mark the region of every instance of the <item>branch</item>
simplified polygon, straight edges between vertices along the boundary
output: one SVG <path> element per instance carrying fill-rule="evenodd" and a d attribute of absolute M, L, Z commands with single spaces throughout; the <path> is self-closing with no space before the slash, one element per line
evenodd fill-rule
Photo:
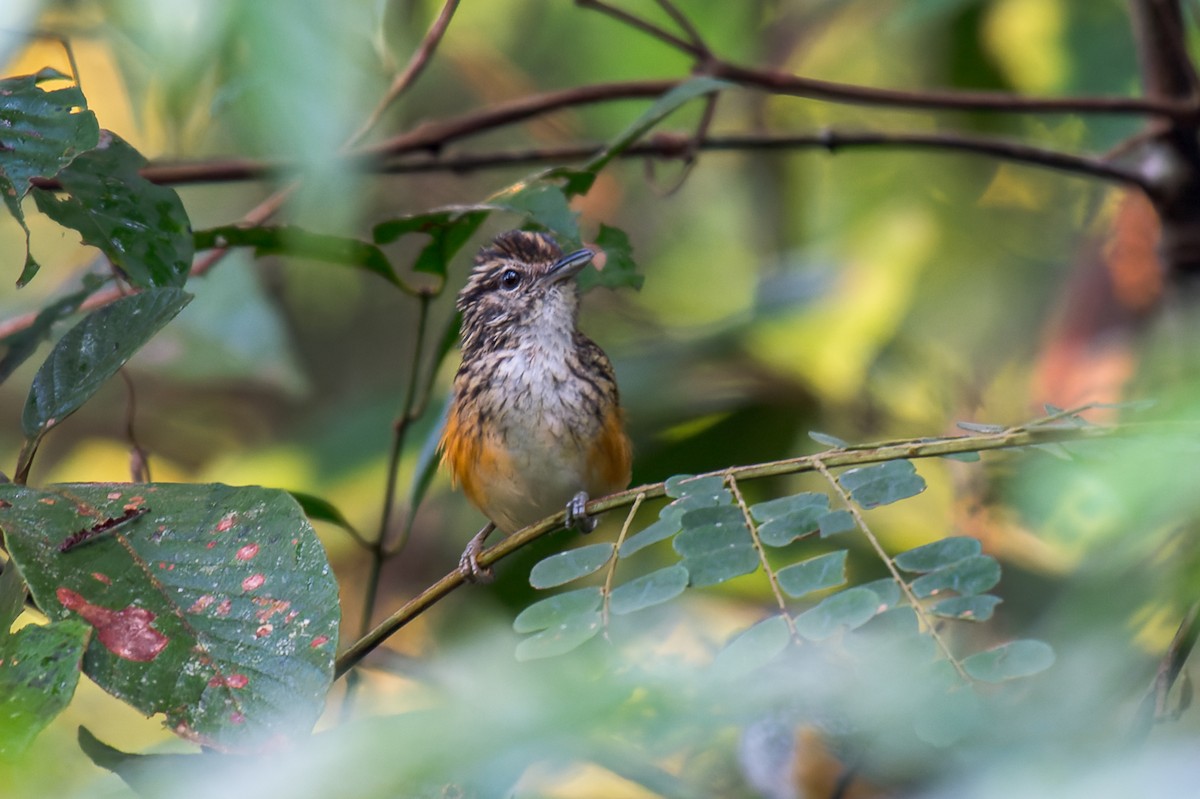
<path fill-rule="evenodd" d="M 819 464 L 833 468 L 903 459 L 912 459 L 1025 447 L 1037 444 L 1095 440 L 1151 433 L 1178 434 L 1180 424 L 1145 423 L 1108 427 L 1040 423 L 1036 426 L 1020 427 L 992 434 L 907 440 L 845 448 L 780 461 L 733 467 L 703 475 L 742 480 L 819 471 Z M 341 677 L 388 638 L 425 611 L 465 583 L 462 573 L 455 569 L 406 603 L 372 631 L 348 647 L 337 659 L 334 676 Z M 535 540 L 563 528 L 566 513 L 560 512 L 513 534 L 480 553 L 479 565 L 486 568 Z M 631 505 L 640 498 L 651 499 L 665 496 L 665 483 L 659 482 L 632 488 L 589 502 L 586 509 L 589 515 Z M 1192 433 L 1196 425 L 1183 425 Z"/>

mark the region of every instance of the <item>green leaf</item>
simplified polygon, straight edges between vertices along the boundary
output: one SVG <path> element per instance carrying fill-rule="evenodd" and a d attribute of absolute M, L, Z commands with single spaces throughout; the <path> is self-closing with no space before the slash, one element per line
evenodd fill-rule
<path fill-rule="evenodd" d="M 608 144 L 603 151 L 593 158 L 583 167 L 583 171 L 594 174 L 598 172 L 609 162 L 625 150 L 677 109 L 693 99 L 729 88 L 734 88 L 734 84 L 721 80 L 705 76 L 690 79 L 674 87 L 660 97 L 628 127 Z"/>
<path fill-rule="evenodd" d="M 965 558 L 980 554 L 982 550 L 981 542 L 976 538 L 958 536 L 944 538 L 899 554 L 894 559 L 895 565 L 906 571 L 921 573 L 929 572 L 952 564 Z"/>
<path fill-rule="evenodd" d="M 617 228 L 601 223 L 595 243 L 603 252 L 605 257 L 604 269 L 598 271 L 593 264 L 586 267 L 577 278 L 581 292 L 596 286 L 615 288 L 629 287 L 635 289 L 640 289 L 644 282 L 644 276 L 639 273 L 632 255 L 632 248 L 627 233 Z"/>
<path fill-rule="evenodd" d="M 848 446 L 848 442 L 835 436 L 816 431 L 809 431 L 808 436 L 814 441 L 825 446 L 835 449 L 842 449 Z"/>
<path fill-rule="evenodd" d="M 780 588 L 790 596 L 798 598 L 812 592 L 841 585 L 846 582 L 845 569 L 846 549 L 833 552 L 807 559 L 780 570 L 777 575 Z"/>
<path fill-rule="evenodd" d="M 970 596 L 982 593 L 994 587 L 1000 580 L 1001 570 L 997 561 L 989 555 L 977 555 L 969 557 L 920 577 L 911 584 L 912 591 L 919 598 L 934 596 L 946 590 L 953 590 L 961 596 Z"/>
<path fill-rule="evenodd" d="M 312 521 L 320 521 L 333 524 L 356 535 L 356 530 L 337 507 L 324 498 L 305 492 L 288 490 L 289 495 L 296 501 L 307 518 Z"/>
<path fill-rule="evenodd" d="M 792 637 L 785 616 L 774 615 L 753 625 L 735 637 L 722 649 L 718 652 L 712 665 L 712 670 L 725 679 L 741 677 L 767 664 L 786 649 Z"/>
<path fill-rule="evenodd" d="M 689 584 L 696 588 L 715 585 L 736 577 L 754 572 L 759 567 L 759 557 L 751 544 L 744 547 L 731 546 L 725 550 L 696 554 L 685 557 L 683 564 L 689 574 Z"/>
<path fill-rule="evenodd" d="M 599 612 L 575 615 L 561 623 L 548 628 L 521 641 L 516 648 L 516 658 L 522 661 L 559 656 L 573 650 L 592 638 L 599 632 L 602 626 Z"/>
<path fill-rule="evenodd" d="M 489 199 L 489 203 L 523 216 L 536 226 L 554 234 L 560 246 L 565 250 L 578 247 L 580 243 L 577 214 L 571 210 L 563 190 L 556 186 L 543 181 L 518 183 Z"/>
<path fill-rule="evenodd" d="M 529 582 L 534 588 L 543 589 L 558 586 L 595 572 L 605 565 L 614 555 L 614 545 L 610 543 L 600 543 L 581 547 L 552 555 L 536 564 L 530 572 Z"/>
<path fill-rule="evenodd" d="M 96 146 L 99 136 L 99 128 L 94 113 L 86 109 L 86 99 L 76 86 L 50 91 L 41 90 L 42 75 L 28 75 L 0 80 L 0 196 L 24 232 L 26 248 L 24 266 L 17 285 L 25 285 L 39 269 L 29 250 L 30 235 L 21 204 L 35 177 L 51 177 L 78 155 Z"/>
<path fill-rule="evenodd" d="M 618 553 L 620 558 L 626 558 L 645 548 L 671 537 L 680 531 L 681 525 L 679 518 L 674 516 L 667 516 L 661 518 L 644 529 L 626 539 L 622 544 Z"/>
<path fill-rule="evenodd" d="M 805 512 L 812 508 L 820 508 L 823 512 L 829 509 L 829 499 L 825 494 L 809 492 L 802 493 L 758 503 L 750 507 L 751 514 L 758 522 L 765 522 L 794 513 Z"/>
<path fill-rule="evenodd" d="M 84 672 L 105 690 L 148 715 L 163 712 L 168 728 L 189 740 L 223 750 L 252 751 L 307 734 L 322 711 L 332 679 L 339 623 L 339 593 L 323 549 L 296 501 L 284 491 L 263 488 L 181 484 L 70 484 L 41 490 L 10 484 L 0 486 L 0 527 L 39 607 L 51 618 L 85 620 L 94 630 L 84 660 Z M 59 546 L 70 537 L 126 515 L 131 508 L 144 513 L 63 553 Z"/>
<path fill-rule="evenodd" d="M 727 490 L 723 490 L 715 494 L 689 494 L 674 501 L 665 507 L 660 513 L 660 517 L 678 520 L 686 513 L 692 510 L 730 505 L 732 501 L 732 494 Z"/>
<path fill-rule="evenodd" d="M 55 622 L 45 626 L 28 625 L 10 635 L 4 627 L 4 635 L 0 636 L 0 717 L 5 721 L 0 726 L 0 754 L 10 756 L 20 752 L 68 705 L 74 693 L 80 673 L 80 662 L 87 644 L 90 628 L 81 622 L 71 620 Z"/>
<path fill-rule="evenodd" d="M 99 740 L 85 727 L 80 726 L 77 735 L 79 747 L 94 764 L 116 774 L 140 796 L 149 797 L 165 797 L 177 794 L 181 785 L 200 785 L 213 776 L 215 753 L 179 754 L 166 754 L 162 753 L 142 754 L 123 752 Z"/>
<path fill-rule="evenodd" d="M 852 630 L 864 624 L 881 611 L 880 598 L 871 590 L 861 587 L 847 589 L 824 599 L 817 605 L 798 615 L 795 620 L 798 633 L 803 637 L 812 641 L 824 640 L 842 629 Z"/>
<path fill-rule="evenodd" d="M 28 438 L 36 438 L 79 408 L 139 349 L 190 301 L 190 295 L 177 288 L 160 288 L 125 297 L 90 314 L 69 330 L 57 343 L 35 376 L 22 414 L 22 428 Z"/>
<path fill-rule="evenodd" d="M 78 231 L 84 243 L 97 247 L 138 287 L 179 287 L 186 281 L 194 252 L 189 219 L 177 194 L 172 188 L 152 184 L 138 173 L 147 160 L 115 134 L 106 132 L 94 150 L 83 153 L 57 174 L 65 195 L 37 188 L 33 193 L 39 209 L 60 224 Z"/>
<path fill-rule="evenodd" d="M 683 592 L 688 584 L 689 577 L 687 569 L 682 564 L 675 564 L 634 579 L 614 589 L 610 598 L 610 611 L 616 615 L 624 615 L 668 601 Z"/>
<path fill-rule="evenodd" d="M 83 302 L 95 289 L 94 281 L 86 281 L 83 288 L 50 303 L 40 310 L 30 326 L 6 337 L 0 342 L 8 348 L 0 362 L 0 383 L 5 380 L 36 351 L 38 346 L 50 337 L 56 323 L 74 314 Z"/>
<path fill-rule="evenodd" d="M 851 493 L 853 499 L 863 508 L 868 509 L 892 503 L 921 493 L 925 488 L 925 482 L 917 473 L 912 463 L 906 460 L 894 460 L 880 464 L 852 469 L 838 476 L 839 483 Z"/>
<path fill-rule="evenodd" d="M 991 649 L 971 655 L 962 661 L 963 667 L 972 678 L 982 681 L 994 683 L 1033 675 L 1045 670 L 1055 663 L 1055 652 L 1049 645 L 1041 641 L 1030 639 L 1022 639 L 1007 643 Z"/>
<path fill-rule="evenodd" d="M 899 603 L 901 596 L 900 587 L 893 578 L 887 577 L 865 583 L 858 587 L 872 591 L 879 599 L 880 607 L 890 609 Z"/>
<path fill-rule="evenodd" d="M 819 518 L 818 523 L 821 538 L 826 538 L 835 535 L 856 530 L 857 525 L 853 516 L 848 510 L 841 509 L 827 512 Z"/>
<path fill-rule="evenodd" d="M 264 226 L 247 228 L 233 225 L 195 231 L 194 238 L 196 250 L 231 247 L 252 247 L 256 257 L 271 255 L 283 255 L 355 267 L 378 276 L 409 294 L 415 291 L 400 279 L 388 258 L 378 246 L 355 238 L 315 233 L 293 225 Z"/>
<path fill-rule="evenodd" d="M 563 624 L 578 616 L 591 616 L 600 609 L 602 598 L 602 591 L 600 587 L 587 587 L 554 595 L 538 601 L 524 609 L 513 621 L 513 629 L 519 633 L 532 633 Z"/>
<path fill-rule="evenodd" d="M 0 640 L 7 636 L 11 627 L 23 610 L 26 593 L 26 585 L 15 565 L 10 562 L 0 572 Z"/>
<path fill-rule="evenodd" d="M 379 244 L 391 243 L 408 234 L 417 233 L 430 236 L 430 242 L 422 249 L 412 267 L 414 271 L 445 277 L 449 263 L 463 246 L 474 234 L 495 208 L 484 206 L 463 206 L 446 208 L 420 214 L 389 220 L 376 225 L 373 232 L 374 241 Z"/>
<path fill-rule="evenodd" d="M 1002 600 L 998 597 L 986 594 L 967 596 L 955 597 L 940 601 L 930 608 L 930 612 L 940 617 L 972 621 L 988 621 L 992 616 L 995 608 Z"/>
<path fill-rule="evenodd" d="M 784 547 L 799 538 L 818 532 L 820 521 L 827 513 L 826 509 L 816 504 L 791 513 L 770 519 L 759 528 L 759 535 L 764 545 L 775 547 Z"/>
<path fill-rule="evenodd" d="M 724 479 L 719 476 L 711 476 L 697 477 L 690 475 L 675 475 L 665 480 L 665 492 L 668 497 L 677 498 L 697 495 L 706 496 L 712 496 L 719 495 L 724 489 Z"/>

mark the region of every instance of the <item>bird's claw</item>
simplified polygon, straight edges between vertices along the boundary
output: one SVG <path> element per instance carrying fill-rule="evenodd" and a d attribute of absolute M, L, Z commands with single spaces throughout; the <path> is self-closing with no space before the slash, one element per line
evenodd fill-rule
<path fill-rule="evenodd" d="M 491 582 L 494 578 L 494 572 L 490 567 L 482 565 L 477 561 L 485 540 L 495 527 L 489 524 L 471 539 L 461 555 L 458 568 L 465 582 L 480 584 Z"/>
<path fill-rule="evenodd" d="M 584 534 L 590 533 L 596 528 L 598 520 L 589 516 L 586 510 L 586 505 L 589 500 L 589 495 L 582 491 L 574 495 L 567 505 L 565 525 L 568 529 L 575 529 Z"/>

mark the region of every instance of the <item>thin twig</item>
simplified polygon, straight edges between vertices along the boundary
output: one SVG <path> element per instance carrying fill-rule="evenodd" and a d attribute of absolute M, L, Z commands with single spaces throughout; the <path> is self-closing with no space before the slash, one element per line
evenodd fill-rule
<path fill-rule="evenodd" d="M 627 536 L 633 520 L 645 498 L 645 494 L 639 494 L 635 499 L 626 517 L 614 546 L 613 554 L 609 562 L 602 591 L 601 622 L 606 635 L 609 621 L 610 600 L 620 549 Z"/>
<path fill-rule="evenodd" d="M 711 57 L 712 52 L 697 29 L 686 15 L 681 12 L 671 0 L 657 0 L 658 4 L 684 32 L 690 40 L 693 47 L 702 53 L 704 59 Z"/>
<path fill-rule="evenodd" d="M 754 546 L 775 598 L 776 602 L 787 625 L 792 639 L 797 642 L 801 640 L 792 617 L 788 610 L 787 603 L 778 580 L 776 572 L 771 568 L 755 521 L 743 496 L 735 476 L 729 475 L 725 482 L 729 487 L 742 514 L 746 526 L 750 534 Z"/>
<path fill-rule="evenodd" d="M 923 439 L 913 439 L 847 448 L 838 451 L 724 469 L 699 476 L 733 477 L 743 480 L 818 471 L 817 463 L 827 467 L 868 464 L 898 459 L 913 459 L 1026 447 L 1036 444 L 1092 441 L 1128 436 L 1196 434 L 1200 426 L 1190 423 L 1137 423 L 1116 426 L 1031 428 L 1016 429 L 990 434 Z M 465 583 L 462 573 L 455 569 L 400 607 L 369 633 L 353 643 L 338 658 L 334 674 L 340 677 L 393 634 Z M 484 567 L 494 564 L 537 539 L 562 528 L 565 522 L 565 512 L 558 512 L 505 538 L 479 555 L 478 562 Z M 640 497 L 654 499 L 665 495 L 665 482 L 640 486 L 590 501 L 586 508 L 589 516 L 630 505 Z"/>
<path fill-rule="evenodd" d="M 416 80 L 424 70 L 442 39 L 461 0 L 446 0 L 438 16 L 428 30 L 402 72 L 396 76 L 388 90 L 356 133 L 350 137 L 345 146 L 346 149 L 354 147 L 376 126 L 387 110 Z"/>

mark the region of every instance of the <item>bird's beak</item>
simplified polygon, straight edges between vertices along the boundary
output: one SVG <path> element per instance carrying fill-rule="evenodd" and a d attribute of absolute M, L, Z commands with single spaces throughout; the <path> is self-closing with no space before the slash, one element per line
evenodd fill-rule
<path fill-rule="evenodd" d="M 582 249 L 566 255 L 553 264 L 547 273 L 545 279 L 552 283 L 556 283 L 567 280 L 575 276 L 588 264 L 593 260 L 595 253 L 588 249 Z"/>

